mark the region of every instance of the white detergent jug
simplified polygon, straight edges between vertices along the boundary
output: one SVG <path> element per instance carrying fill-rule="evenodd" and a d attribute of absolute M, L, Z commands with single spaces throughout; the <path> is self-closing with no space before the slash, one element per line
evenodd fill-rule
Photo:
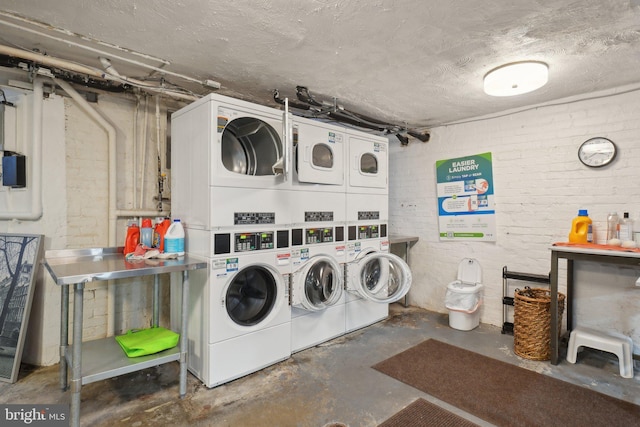
<path fill-rule="evenodd" d="M 167 230 L 164 237 L 164 253 L 174 253 L 182 257 L 185 253 L 185 232 L 180 219 L 174 219 L 172 223 Z"/>

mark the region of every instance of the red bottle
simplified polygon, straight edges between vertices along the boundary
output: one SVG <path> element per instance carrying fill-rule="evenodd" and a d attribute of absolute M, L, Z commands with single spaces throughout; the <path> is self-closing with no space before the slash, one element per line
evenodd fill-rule
<path fill-rule="evenodd" d="M 139 226 L 135 223 L 130 223 L 127 230 L 127 235 L 125 240 L 124 251 L 124 255 L 134 252 L 140 240 L 140 230 Z"/>
<path fill-rule="evenodd" d="M 153 247 L 158 249 L 160 252 L 164 252 L 164 237 L 171 223 L 170 219 L 164 218 L 163 220 L 159 221 L 155 224 L 154 230 L 153 241 Z"/>

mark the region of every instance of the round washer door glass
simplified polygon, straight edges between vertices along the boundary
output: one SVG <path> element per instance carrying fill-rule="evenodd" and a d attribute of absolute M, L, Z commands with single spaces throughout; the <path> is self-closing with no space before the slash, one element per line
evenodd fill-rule
<path fill-rule="evenodd" d="M 276 130 L 269 124 L 259 119 L 250 117 L 242 117 L 228 122 L 222 131 L 221 150 L 222 163 L 228 171 L 243 175 L 263 176 L 268 175 L 276 175 L 272 166 L 279 161 L 283 154 L 283 145 L 280 137 Z"/>
<path fill-rule="evenodd" d="M 226 292 L 225 304 L 227 313 L 236 324 L 243 326 L 250 326 L 257 325 L 269 316 L 277 300 L 277 295 L 278 291 L 276 279 L 272 273 L 264 267 L 260 266 L 249 266 L 237 273 L 234 277 Z"/>
<path fill-rule="evenodd" d="M 397 301 L 406 295 L 411 286 L 412 280 L 412 275 L 409 266 L 400 258 L 395 255 L 386 253 L 376 253 L 375 252 L 367 255 L 356 263 L 356 274 L 350 277 L 350 280 L 356 280 L 358 285 L 357 289 L 361 296 L 371 301 L 383 303 L 389 303 Z"/>
<path fill-rule="evenodd" d="M 322 310 L 337 303 L 342 294 L 343 286 L 342 272 L 338 263 L 333 259 L 326 257 L 321 257 L 318 259 L 310 262 L 304 273 L 304 299 L 302 304 L 306 309 L 317 311 Z"/>

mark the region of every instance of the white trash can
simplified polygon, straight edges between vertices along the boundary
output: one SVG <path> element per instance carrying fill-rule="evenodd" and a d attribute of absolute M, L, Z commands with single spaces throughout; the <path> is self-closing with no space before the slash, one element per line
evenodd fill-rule
<path fill-rule="evenodd" d="M 447 286 L 447 290 L 445 298 L 445 306 L 449 311 L 449 326 L 455 329 L 467 331 L 476 328 L 479 324 L 480 311 L 479 309 L 482 303 L 482 290 L 483 286 L 480 282 L 482 273 L 478 260 L 466 258 L 460 262 L 458 270 L 458 279 L 452 282 Z"/>

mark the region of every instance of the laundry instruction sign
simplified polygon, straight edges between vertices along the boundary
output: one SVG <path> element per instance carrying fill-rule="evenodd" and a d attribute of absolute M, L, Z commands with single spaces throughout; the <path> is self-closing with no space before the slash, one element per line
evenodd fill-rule
<path fill-rule="evenodd" d="M 436 161 L 437 181 L 437 191 L 439 215 L 439 235 L 441 241 L 457 241 L 461 240 L 480 241 L 496 241 L 496 233 L 494 199 L 494 190 L 492 172 L 492 160 L 491 153 L 485 153 L 472 156 Z"/>

